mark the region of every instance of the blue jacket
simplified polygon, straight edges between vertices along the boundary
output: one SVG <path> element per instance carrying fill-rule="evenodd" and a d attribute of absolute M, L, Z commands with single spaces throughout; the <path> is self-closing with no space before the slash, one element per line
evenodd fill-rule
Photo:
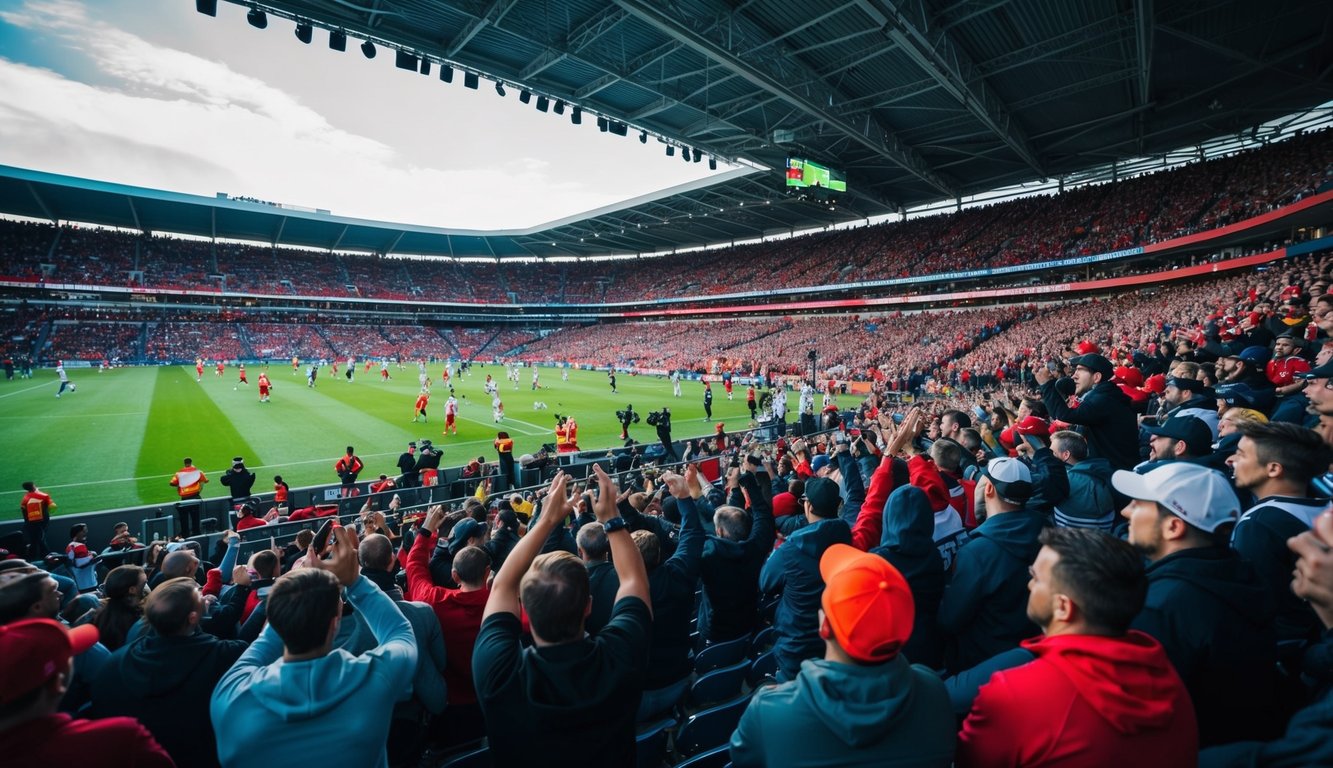
<path fill-rule="evenodd" d="M 844 520 L 837 518 L 820 519 L 795 532 L 769 557 L 760 574 L 760 590 L 764 593 L 782 592 L 775 619 L 777 638 L 774 648 L 780 671 L 786 679 L 794 679 L 803 659 L 822 656 L 824 644 L 818 633 L 818 612 L 824 585 L 819 569 L 819 562 L 825 550 L 834 543 L 851 544 L 851 529 Z"/>
<path fill-rule="evenodd" d="M 1086 459 L 1068 468 L 1067 473 L 1069 492 L 1067 497 L 1056 504 L 1054 511 L 1055 525 L 1063 527 L 1095 528 L 1110 533 L 1116 520 L 1117 511 L 1110 482 L 1113 469 L 1108 460 L 1100 459 Z"/>
<path fill-rule="evenodd" d="M 758 579 L 766 557 L 772 550 L 775 536 L 771 502 L 755 474 L 747 472 L 741 475 L 740 483 L 750 494 L 752 520 L 749 534 L 742 542 L 709 535 L 703 547 L 700 572 L 704 592 L 698 610 L 698 630 L 702 638 L 711 642 L 733 640 L 752 632 L 758 617 L 759 598 Z"/>
<path fill-rule="evenodd" d="M 970 540 L 958 553 L 951 582 L 944 592 L 939 613 L 939 626 L 950 639 L 947 655 L 949 670 L 954 673 L 973 666 L 1001 652 L 1017 646 L 1021 640 L 1034 636 L 1040 632 L 1027 617 L 1029 568 L 1040 550 L 1039 535 L 1045 523 L 1043 515 L 1026 508 L 991 516 L 972 532 Z"/>
<path fill-rule="evenodd" d="M 648 577 L 653 617 L 650 637 L 649 662 L 644 681 L 645 690 L 652 690 L 672 684 L 687 676 L 691 670 L 690 618 L 694 610 L 694 596 L 698 581 L 705 535 L 693 498 L 677 500 L 683 523 L 680 541 L 675 553 L 650 571 Z"/>
<path fill-rule="evenodd" d="M 394 703 L 410 686 L 416 668 L 418 653 L 411 626 L 389 597 L 364 576 L 345 591 L 349 603 L 363 615 L 380 645 L 357 657 L 339 648 L 316 660 L 283 662 L 283 643 L 270 625 L 219 682 L 212 695 L 209 712 L 217 737 L 220 763 L 224 766 L 314 765 L 388 766 L 385 748 Z M 354 728 L 356 737 L 349 738 L 349 728 Z"/>

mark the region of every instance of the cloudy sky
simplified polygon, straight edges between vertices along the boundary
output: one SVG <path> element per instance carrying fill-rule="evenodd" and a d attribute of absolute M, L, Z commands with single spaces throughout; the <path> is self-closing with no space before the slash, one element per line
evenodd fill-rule
<path fill-rule="evenodd" d="M 291 21 L 270 17 L 266 31 L 248 26 L 243 7 L 221 1 L 216 19 L 196 13 L 190 0 L 0 0 L 0 164 L 213 197 L 219 191 L 326 210 L 342 215 L 445 227 L 496 229 L 536 225 L 711 175 L 706 163 L 686 164 L 664 155 L 659 144 L 599 133 L 593 119 L 578 125 L 520 103 L 514 88 L 501 100 L 487 81 L 478 91 L 397 69 L 389 51 L 367 61 L 351 38 L 346 53 L 330 51 L 322 30 L 308 47 L 295 38 Z"/>

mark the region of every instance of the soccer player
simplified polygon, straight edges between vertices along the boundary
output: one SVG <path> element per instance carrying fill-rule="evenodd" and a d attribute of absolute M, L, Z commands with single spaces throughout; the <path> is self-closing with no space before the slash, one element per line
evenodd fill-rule
<path fill-rule="evenodd" d="M 618 394 L 616 383 L 616 378 L 614 368 L 608 371 L 609 382 L 611 389 L 611 394 Z"/>
<path fill-rule="evenodd" d="M 216 362 L 215 371 L 215 376 L 219 378 L 224 375 L 224 363 L 220 360 Z"/>
<path fill-rule="evenodd" d="M 331 362 L 331 375 L 336 378 L 338 371 L 338 362 L 336 358 Z"/>
<path fill-rule="evenodd" d="M 297 356 L 293 355 L 291 359 L 292 370 L 292 374 L 297 375 L 299 371 L 299 360 Z"/>
<path fill-rule="evenodd" d="M 756 418 L 757 413 L 756 394 L 756 390 L 753 384 L 750 384 L 747 389 L 747 403 L 751 416 L 752 420 Z"/>
<path fill-rule="evenodd" d="M 670 375 L 670 379 L 672 384 L 673 392 L 674 397 L 678 398 L 682 397 L 680 373 L 679 370 L 673 370 Z"/>
<path fill-rule="evenodd" d="M 195 366 L 196 368 L 196 381 L 201 383 L 202 379 L 202 374 L 204 367 L 204 362 L 202 358 L 197 358 Z"/>
<path fill-rule="evenodd" d="M 381 365 L 380 374 L 382 382 L 386 382 L 390 379 L 389 370 L 389 365 L 387 360 L 382 360 Z"/>
<path fill-rule="evenodd" d="M 316 368 L 314 364 L 307 365 L 307 384 L 308 388 L 315 388 Z"/>
<path fill-rule="evenodd" d="M 531 385 L 532 391 L 536 391 L 540 387 L 539 382 L 539 373 L 538 369 L 534 365 L 532 372 L 532 381 Z"/>
<path fill-rule="evenodd" d="M 446 417 L 445 430 L 441 433 L 446 435 L 451 433 L 457 435 L 458 433 L 456 424 L 456 420 L 458 405 L 457 399 L 452 395 L 446 400 L 445 407 L 445 419 Z"/>
<path fill-rule="evenodd" d="M 492 400 L 493 418 L 495 423 L 499 423 L 503 420 L 504 412 L 503 405 L 498 393 L 493 395 Z"/>
<path fill-rule="evenodd" d="M 75 385 L 69 381 L 68 376 L 63 365 L 63 361 L 57 361 L 56 373 L 60 382 L 60 386 L 56 396 L 58 399 L 61 395 L 67 388 L 72 392 L 75 391 Z"/>
<path fill-rule="evenodd" d="M 713 394 L 710 383 L 705 380 L 704 383 L 703 402 L 706 415 L 704 420 L 706 421 L 712 419 L 712 410 Z"/>
<path fill-rule="evenodd" d="M 346 368 L 345 377 L 348 383 L 352 383 L 354 377 L 355 367 L 355 358 L 349 355 Z"/>
<path fill-rule="evenodd" d="M 271 383 L 266 372 L 261 372 L 258 377 L 257 382 L 259 394 L 259 401 L 262 403 L 270 402 L 270 394 Z"/>
<path fill-rule="evenodd" d="M 414 417 L 411 422 L 416 424 L 418 417 L 424 417 L 425 424 L 429 422 L 426 410 L 428 404 L 429 394 L 428 390 L 423 389 L 417 397 L 414 406 Z"/>
<path fill-rule="evenodd" d="M 569 379 L 569 366 L 567 362 L 561 366 L 561 377 L 563 382 L 567 382 Z"/>
<path fill-rule="evenodd" d="M 248 385 L 248 381 L 244 363 L 240 363 L 238 372 L 239 374 L 239 378 L 238 383 L 242 385 Z"/>
<path fill-rule="evenodd" d="M 733 400 L 733 376 L 732 371 L 728 370 L 723 372 L 722 377 L 725 392 L 728 400 Z"/>

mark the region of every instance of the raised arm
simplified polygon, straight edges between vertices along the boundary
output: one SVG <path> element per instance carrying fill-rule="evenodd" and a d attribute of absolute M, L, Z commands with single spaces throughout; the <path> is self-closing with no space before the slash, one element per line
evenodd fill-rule
<path fill-rule="evenodd" d="M 529 533 L 520 540 L 495 576 L 483 614 L 483 621 L 493 614 L 504 613 L 520 615 L 519 586 L 522 578 L 540 551 L 546 540 L 571 511 L 567 494 L 568 475 L 561 470 L 552 480 L 538 516 L 534 518 Z M 614 496 L 608 500 L 614 510 Z"/>
<path fill-rule="evenodd" d="M 651 610 L 651 600 L 646 569 L 642 557 L 627 528 L 621 526 L 616 530 L 608 532 L 607 537 L 610 546 L 612 562 L 620 583 L 615 599 L 616 603 L 627 597 L 638 597 Z M 599 522 L 605 524 L 619 516 L 616 506 L 617 487 L 610 477 L 600 465 L 594 464 L 594 471 L 599 487 L 599 494 L 594 506 L 594 512 Z M 681 493 L 688 497 L 688 491 L 682 477 L 678 485 Z M 682 515 L 687 511 L 682 507 Z M 680 478 L 669 473 L 670 477 Z"/>

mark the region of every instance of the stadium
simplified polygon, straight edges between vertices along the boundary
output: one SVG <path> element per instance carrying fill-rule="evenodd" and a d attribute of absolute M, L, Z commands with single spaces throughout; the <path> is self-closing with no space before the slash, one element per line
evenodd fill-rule
<path fill-rule="evenodd" d="M 0 703 L 0 722 L 50 724 L 49 739 L 0 725 L 7 754 L 54 758 L 135 735 L 146 765 L 248 765 L 288 751 L 332 765 L 515 765 L 535 759 L 649 766 L 860 764 L 1327 764 L 1326 628 L 1333 627 L 1333 474 L 1333 233 L 1333 9 L 1323 3 L 944 1 L 565 2 L 169 0 L 195 35 L 265 41 L 216 55 L 240 71 L 280 41 L 292 70 L 352 72 L 388 95 L 402 83 L 468 98 L 491 137 L 431 127 L 467 191 L 414 220 L 392 206 L 422 193 L 386 167 L 386 185 L 323 187 L 330 200 L 365 199 L 365 209 L 269 194 L 293 186 L 277 161 L 210 156 L 258 172 L 214 196 L 107 170 L 57 135 L 48 154 L 0 153 L 1 434 L 9 446 L 0 500 L 19 512 L 0 521 L 0 658 L 28 660 L 66 635 L 65 665 L 97 627 L 101 644 Z M 492 188 L 461 165 L 502 177 L 515 158 L 488 154 L 520 109 L 552 156 L 588 175 L 541 190 Z M 0 12 L 0 39 L 31 44 L 88 16 L 83 4 L 31 1 Z M 133 681 L 178 674 L 174 636 L 207 638 L 214 670 L 167 694 Z M 303 691 L 260 678 L 296 659 L 336 682 Z M 364 109 L 399 133 L 437 108 L 387 101 Z M 609 201 L 582 188 L 642 173 L 630 195 Z M 1068 700 L 1066 728 L 1031 720 Z M 248 705 L 280 715 L 262 726 L 233 714 Z M 336 684 L 357 667 L 379 683 Z"/>

